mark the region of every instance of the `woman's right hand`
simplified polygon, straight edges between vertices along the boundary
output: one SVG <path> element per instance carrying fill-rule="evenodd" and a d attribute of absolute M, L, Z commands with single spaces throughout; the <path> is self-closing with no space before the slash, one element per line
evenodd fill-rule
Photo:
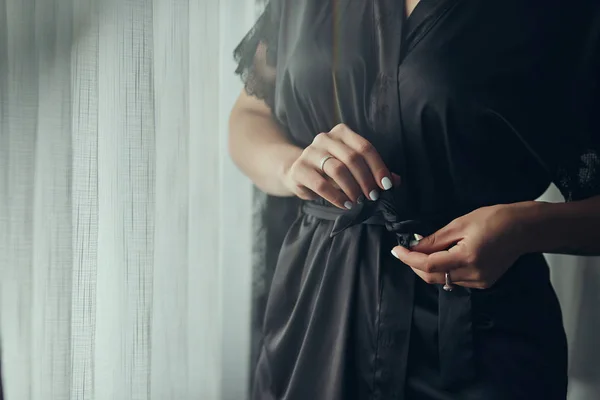
<path fill-rule="evenodd" d="M 391 174 L 373 145 L 361 136 L 354 132 L 343 123 L 335 127 L 328 133 L 320 133 L 285 173 L 285 185 L 297 196 L 306 200 L 312 200 L 321 197 L 338 207 L 344 209 L 350 209 L 354 203 L 362 201 L 366 198 L 377 200 L 380 190 L 388 190 L 395 184 L 399 184 L 399 176 Z M 321 162 L 330 155 L 324 165 L 321 171 Z"/>

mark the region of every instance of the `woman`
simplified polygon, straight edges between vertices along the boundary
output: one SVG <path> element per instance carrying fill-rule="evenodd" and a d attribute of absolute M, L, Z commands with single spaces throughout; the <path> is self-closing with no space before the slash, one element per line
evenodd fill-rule
<path fill-rule="evenodd" d="M 234 160 L 258 187 L 273 196 L 302 198 L 302 206 L 282 245 L 265 312 L 263 345 L 254 376 L 254 400 L 445 399 L 566 399 L 567 353 L 561 314 L 542 252 L 600 255 L 600 107 L 600 3 L 594 0 L 511 0 L 495 1 L 459 0 L 272 0 L 255 26 L 235 51 L 246 86 L 231 114 L 230 152 Z M 535 201 L 553 181 L 568 201 L 561 205 Z"/>

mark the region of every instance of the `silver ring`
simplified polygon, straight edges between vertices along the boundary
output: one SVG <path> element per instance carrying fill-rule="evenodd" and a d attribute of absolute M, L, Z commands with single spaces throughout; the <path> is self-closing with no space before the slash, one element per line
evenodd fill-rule
<path fill-rule="evenodd" d="M 447 272 L 445 274 L 445 284 L 443 287 L 444 290 L 448 292 L 452 291 L 454 288 L 454 286 L 451 279 L 450 274 L 451 273 Z"/>
<path fill-rule="evenodd" d="M 324 166 L 326 162 L 330 159 L 335 158 L 331 155 L 326 155 L 328 156 L 323 157 L 320 162 L 320 169 L 324 174 Z"/>

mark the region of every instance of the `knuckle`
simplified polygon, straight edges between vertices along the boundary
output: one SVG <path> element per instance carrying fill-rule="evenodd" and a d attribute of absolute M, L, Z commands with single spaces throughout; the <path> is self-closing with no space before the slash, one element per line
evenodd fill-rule
<path fill-rule="evenodd" d="M 360 160 L 362 159 L 362 155 L 358 152 L 354 151 L 351 151 L 347 156 L 347 160 L 348 164 L 355 166 L 355 165 L 359 164 Z"/>
<path fill-rule="evenodd" d="M 455 232 L 459 232 L 464 230 L 466 226 L 466 224 L 464 218 L 460 217 L 455 219 L 448 224 L 448 229 L 449 229 Z"/>
<path fill-rule="evenodd" d="M 370 142 L 366 141 L 362 141 L 358 144 L 357 149 L 357 151 L 361 154 L 365 155 L 370 154 L 374 151 L 374 147 L 373 146 Z"/>
<path fill-rule="evenodd" d="M 468 266 L 472 266 L 473 267 L 478 265 L 479 261 L 479 256 L 477 253 L 473 252 L 469 252 L 465 257 L 465 261 Z"/>
<path fill-rule="evenodd" d="M 328 185 L 326 181 L 324 180 L 316 180 L 314 184 L 314 185 L 315 190 L 319 193 L 322 193 L 326 191 Z"/>
<path fill-rule="evenodd" d="M 318 133 L 313 139 L 313 144 L 317 145 L 323 142 L 327 134 L 325 133 Z"/>
<path fill-rule="evenodd" d="M 299 165 L 303 165 L 307 164 L 309 159 L 310 159 L 313 152 L 313 149 L 309 146 L 302 152 L 296 161 L 292 164 L 292 168 Z"/>
<path fill-rule="evenodd" d="M 429 273 L 430 274 L 434 272 L 436 272 L 436 268 L 434 264 L 430 262 L 426 262 L 428 263 L 425 263 L 424 268 L 425 272 Z"/>
<path fill-rule="evenodd" d="M 335 125 L 331 131 L 339 132 L 344 131 L 348 129 L 346 124 L 342 123 L 338 123 L 340 124 Z"/>
<path fill-rule="evenodd" d="M 341 176 L 344 175 L 345 170 L 345 166 L 341 163 L 337 162 L 339 163 L 331 163 L 330 170 L 331 168 L 331 175 L 337 176 Z"/>

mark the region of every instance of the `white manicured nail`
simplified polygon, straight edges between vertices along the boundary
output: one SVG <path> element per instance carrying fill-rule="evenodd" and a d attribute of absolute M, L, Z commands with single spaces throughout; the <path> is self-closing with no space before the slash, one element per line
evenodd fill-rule
<path fill-rule="evenodd" d="M 373 201 L 374 201 L 378 200 L 379 196 L 379 192 L 376 190 L 372 190 L 369 194 L 370 199 Z"/>
<path fill-rule="evenodd" d="M 418 234 L 414 234 L 414 238 L 418 241 L 422 240 L 423 238 L 423 236 Z"/>
<path fill-rule="evenodd" d="M 349 209 L 348 210 L 352 209 L 353 205 L 350 201 L 346 201 L 344 204 L 345 208 Z"/>
<path fill-rule="evenodd" d="M 395 251 L 394 251 L 392 248 L 391 253 L 395 258 L 399 259 L 399 258 Z"/>
<path fill-rule="evenodd" d="M 381 183 L 384 189 L 387 190 L 391 189 L 392 187 L 392 182 L 390 178 L 386 177 L 384 177 L 383 179 L 382 177 Z"/>

